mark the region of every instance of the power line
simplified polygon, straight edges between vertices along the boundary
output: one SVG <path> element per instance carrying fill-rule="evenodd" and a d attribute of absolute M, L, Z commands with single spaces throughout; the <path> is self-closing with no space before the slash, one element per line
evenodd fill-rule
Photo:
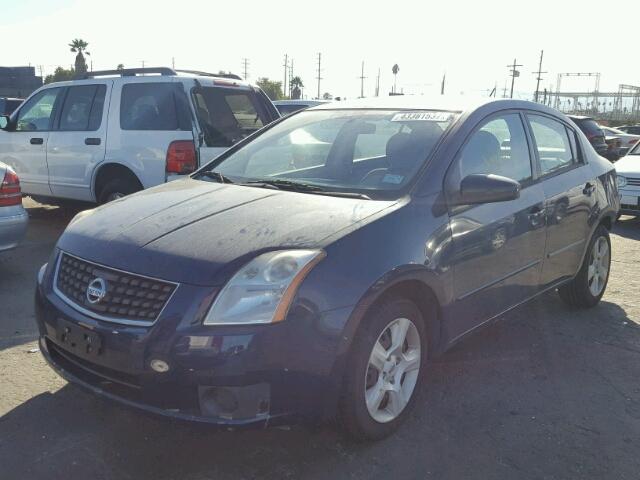
<path fill-rule="evenodd" d="M 291 98 L 292 94 L 292 86 L 293 88 L 292 82 L 294 77 L 293 76 L 293 68 L 294 60 L 295 59 L 291 58 L 289 70 L 289 83 L 288 88 L 289 94 L 289 98 Z"/>
<path fill-rule="evenodd" d="M 537 72 L 533 72 L 537 75 L 536 79 L 537 81 L 536 88 L 534 96 L 534 100 L 537 104 L 539 95 L 539 89 L 540 83 L 543 79 L 541 75 L 544 73 L 549 73 L 545 71 L 544 72 L 541 70 L 542 66 L 544 50 L 541 50 L 539 63 L 539 67 Z M 545 104 L 546 102 L 546 90 L 545 92 Z"/>
<path fill-rule="evenodd" d="M 513 98 L 513 94 L 514 88 L 515 78 L 519 76 L 520 72 L 515 68 L 523 66 L 522 64 L 517 64 L 515 57 L 512 65 L 507 65 L 508 68 L 510 68 L 511 76 L 512 77 L 511 86 L 510 98 Z"/>
<path fill-rule="evenodd" d="M 361 68 L 361 76 L 359 77 L 361 81 L 361 93 L 360 98 L 364 98 L 364 79 L 368 78 L 364 76 L 364 61 L 362 61 Z"/>
<path fill-rule="evenodd" d="M 320 83 L 323 78 L 321 76 L 322 69 L 321 68 L 321 52 L 316 55 L 318 56 L 317 77 L 316 76 L 317 82 L 317 99 L 320 99 L 320 87 L 321 83 Z"/>

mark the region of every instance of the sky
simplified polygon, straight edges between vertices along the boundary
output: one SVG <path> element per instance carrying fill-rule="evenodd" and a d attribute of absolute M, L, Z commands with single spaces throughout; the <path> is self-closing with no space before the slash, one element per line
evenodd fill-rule
<path fill-rule="evenodd" d="M 305 95 L 312 99 L 317 93 L 317 53 L 322 52 L 321 92 L 349 98 L 360 96 L 361 65 L 364 60 L 364 96 L 373 96 L 379 69 L 381 94 L 386 94 L 393 84 L 392 65 L 399 64 L 398 90 L 415 94 L 439 92 L 442 76 L 446 74 L 446 93 L 485 94 L 496 85 L 499 97 L 510 84 L 508 63 L 518 60 L 520 75 L 516 80 L 515 97 L 531 99 L 535 86 L 540 50 L 544 51 L 542 88 L 555 87 L 558 72 L 601 72 L 600 89 L 616 91 L 620 83 L 640 85 L 640 69 L 635 52 L 619 46 L 638 44 L 638 29 L 631 20 L 640 18 L 640 2 L 626 2 L 611 12 L 599 1 L 536 0 L 532 2 L 493 0 L 475 1 L 341 0 L 308 1 L 220 1 L 182 0 L 178 2 L 135 0 L 0 0 L 0 30 L 3 39 L 0 66 L 33 65 L 50 74 L 57 65 L 73 65 L 74 57 L 67 45 L 74 37 L 88 41 L 94 70 L 115 68 L 120 62 L 127 67 L 168 66 L 216 72 L 222 70 L 242 74 L 242 58 L 249 59 L 249 81 L 262 77 L 284 80 L 284 54 L 293 59 L 294 74 L 303 78 Z M 594 90 L 594 78 L 563 78 L 563 89 Z"/>

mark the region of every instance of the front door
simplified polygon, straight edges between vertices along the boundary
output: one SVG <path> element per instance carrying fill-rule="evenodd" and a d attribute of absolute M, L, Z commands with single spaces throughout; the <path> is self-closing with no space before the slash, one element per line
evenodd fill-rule
<path fill-rule="evenodd" d="M 26 101 L 12 117 L 11 131 L 0 131 L 0 161 L 10 165 L 16 172 L 20 178 L 22 191 L 27 194 L 49 196 L 51 195 L 48 179 L 49 174 L 46 155 L 46 149 L 53 123 L 54 116 L 63 89 L 58 87 L 41 90 Z"/>
<path fill-rule="evenodd" d="M 515 112 L 497 114 L 484 120 L 469 138 L 448 174 L 447 185 L 459 185 L 462 178 L 473 173 L 501 175 L 519 181 L 522 187 L 519 198 L 511 201 L 455 207 L 450 210 L 450 224 L 453 252 L 454 304 L 445 326 L 449 338 L 454 339 L 535 294 L 538 290 L 539 278 L 545 247 L 544 193 L 539 183 L 535 183 L 529 147 L 521 115 Z"/>
<path fill-rule="evenodd" d="M 88 201 L 94 201 L 91 186 L 93 175 L 98 164 L 104 160 L 107 128 L 107 106 L 112 80 L 97 83 L 67 87 L 61 106 L 60 112 L 55 121 L 55 126 L 50 135 L 47 148 L 47 161 L 49 169 L 49 180 L 52 193 L 57 197 Z"/>

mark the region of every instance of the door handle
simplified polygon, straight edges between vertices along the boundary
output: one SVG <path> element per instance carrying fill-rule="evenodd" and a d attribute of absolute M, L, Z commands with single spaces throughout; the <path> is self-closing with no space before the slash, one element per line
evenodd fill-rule
<path fill-rule="evenodd" d="M 589 196 L 596 190 L 596 186 L 593 184 L 589 182 L 587 182 L 583 190 L 583 194 Z"/>
<path fill-rule="evenodd" d="M 101 140 L 100 138 L 96 138 L 88 137 L 89 138 L 85 138 L 85 144 L 88 145 L 99 145 L 101 144 Z"/>
<path fill-rule="evenodd" d="M 35 145 L 41 145 L 44 143 L 43 138 L 35 137 L 30 139 L 30 144 Z"/>

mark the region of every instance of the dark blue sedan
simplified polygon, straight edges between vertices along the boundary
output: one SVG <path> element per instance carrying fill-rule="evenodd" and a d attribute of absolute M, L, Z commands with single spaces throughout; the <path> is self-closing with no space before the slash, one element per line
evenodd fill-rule
<path fill-rule="evenodd" d="M 583 308 L 596 306 L 606 289 L 611 257 L 609 231 L 620 206 L 612 163 L 598 156 L 583 133 L 560 112 L 531 102 L 505 100 L 457 101 L 419 97 L 396 97 L 318 106 L 284 118 L 249 137 L 188 178 L 144 191 L 78 215 L 69 225 L 39 276 L 36 298 L 41 350 L 50 365 L 64 377 L 105 397 L 155 413 L 230 427 L 279 424 L 337 416 L 351 435 L 374 440 L 391 433 L 413 408 L 430 361 L 474 329 L 552 288 L 570 305 Z"/>

